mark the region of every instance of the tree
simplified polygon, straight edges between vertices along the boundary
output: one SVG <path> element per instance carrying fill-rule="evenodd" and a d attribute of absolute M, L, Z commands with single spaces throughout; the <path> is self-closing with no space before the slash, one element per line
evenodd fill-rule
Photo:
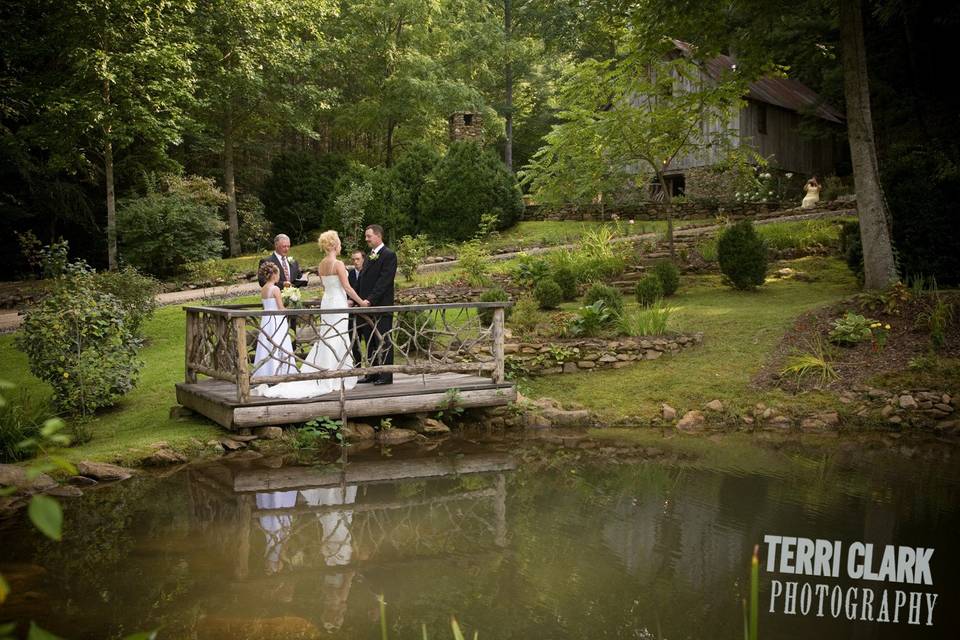
<path fill-rule="evenodd" d="M 209 0 L 199 4 L 194 24 L 199 47 L 198 114 L 213 147 L 218 149 L 222 162 L 223 184 L 227 197 L 229 251 L 232 256 L 239 255 L 241 249 L 238 224 L 235 167 L 235 149 L 257 137 L 289 129 L 309 131 L 318 113 L 331 102 L 332 94 L 322 83 L 321 65 L 328 45 L 319 35 L 317 26 L 333 15 L 332 0 Z"/>
<path fill-rule="evenodd" d="M 890 215 L 881 183 L 870 103 L 870 97 L 860 0 L 840 0 L 840 20 L 848 135 L 857 193 L 857 203 L 864 260 L 864 286 L 868 289 L 882 289 L 896 282 L 898 278 L 891 239 Z"/>
<path fill-rule="evenodd" d="M 672 200 L 665 176 L 674 160 L 708 147 L 720 147 L 733 156 L 746 152 L 735 145 L 734 129 L 727 126 L 740 104 L 743 91 L 743 81 L 732 72 L 721 78 L 711 78 L 693 61 L 681 55 L 674 55 L 673 46 L 649 46 L 636 40 L 628 40 L 622 58 L 599 61 L 590 59 L 576 65 L 564 82 L 560 94 L 560 121 L 546 137 L 546 145 L 537 153 L 524 173 L 523 180 L 544 201 L 588 201 L 599 193 L 621 190 L 631 182 L 645 190 L 651 179 L 662 188 L 667 205 Z M 668 205 L 668 239 L 673 252 L 672 218 Z"/>
<path fill-rule="evenodd" d="M 11 54 L 26 72 L 15 90 L 16 98 L 31 106 L 30 123 L 17 132 L 30 146 L 44 151 L 50 169 L 82 173 L 88 181 L 101 181 L 105 192 L 108 265 L 113 270 L 118 264 L 117 248 L 115 178 L 117 158 L 135 147 L 137 155 L 166 158 L 168 145 L 178 142 L 186 120 L 185 109 L 192 100 L 193 77 L 189 56 L 194 49 L 185 22 L 190 6 L 158 0 L 81 0 L 65 3 L 50 0 L 33 4 L 20 15 L 32 15 L 31 38 L 18 41 L 23 48 Z"/>

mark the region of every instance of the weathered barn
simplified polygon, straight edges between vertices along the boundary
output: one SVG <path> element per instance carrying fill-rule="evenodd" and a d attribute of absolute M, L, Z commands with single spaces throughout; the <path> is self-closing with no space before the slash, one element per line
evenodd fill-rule
<path fill-rule="evenodd" d="M 834 173 L 845 151 L 840 136 L 806 137 L 800 134 L 801 115 L 813 116 L 824 121 L 828 128 L 835 127 L 839 135 L 844 117 L 838 110 L 825 103 L 817 93 L 796 79 L 772 77 L 761 78 L 749 84 L 746 102 L 725 126 L 737 133 L 733 144 L 751 146 L 777 170 L 805 176 L 816 175 L 822 176 Z M 678 195 L 691 190 L 701 171 L 716 165 L 723 159 L 721 150 L 715 148 L 703 150 L 675 159 L 666 175 L 673 194 Z M 735 66 L 734 58 L 726 55 L 720 55 L 701 64 L 702 73 L 709 78 L 716 79 Z M 679 55 L 693 56 L 693 49 L 690 44 L 674 40 Z M 706 127 L 719 126 L 718 123 L 706 123 Z"/>

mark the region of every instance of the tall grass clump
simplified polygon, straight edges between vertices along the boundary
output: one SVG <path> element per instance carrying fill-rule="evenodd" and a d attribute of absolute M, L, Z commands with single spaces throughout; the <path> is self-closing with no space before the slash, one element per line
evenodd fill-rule
<path fill-rule="evenodd" d="M 618 320 L 618 326 L 620 333 L 630 336 L 653 336 L 662 335 L 667 332 L 669 319 L 674 310 L 673 308 L 665 305 L 661 299 L 648 307 L 632 309 L 623 313 Z"/>

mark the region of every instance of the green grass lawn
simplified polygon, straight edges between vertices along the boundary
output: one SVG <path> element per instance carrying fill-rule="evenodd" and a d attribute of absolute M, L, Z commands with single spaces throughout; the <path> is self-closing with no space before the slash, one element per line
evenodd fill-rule
<path fill-rule="evenodd" d="M 618 235 L 638 235 L 650 233 L 666 234 L 667 228 L 667 221 L 638 221 L 630 225 L 628 221 L 612 222 L 586 221 L 524 221 L 499 234 L 496 238 L 490 239 L 486 244 L 493 252 L 499 249 L 516 247 L 525 248 L 537 246 L 551 246 L 574 243 L 587 233 L 602 227 L 611 227 L 617 229 Z M 713 219 L 704 219 L 700 220 L 678 220 L 674 222 L 675 229 L 714 223 Z"/>
<path fill-rule="evenodd" d="M 653 417 L 663 401 L 682 411 L 699 408 L 716 397 L 732 408 L 745 408 L 760 400 L 784 404 L 803 402 L 812 405 L 830 406 L 829 397 L 811 393 L 799 399 L 777 391 L 761 392 L 750 388 L 750 381 L 796 316 L 808 310 L 827 304 L 856 292 L 856 282 L 843 263 L 834 258 L 811 257 L 783 263 L 813 275 L 818 281 L 772 280 L 755 292 L 737 292 L 721 285 L 718 276 L 683 277 L 680 291 L 667 302 L 676 309 L 670 319 L 669 329 L 684 332 L 704 332 L 704 344 L 671 356 L 621 369 L 535 378 L 523 385 L 522 390 L 534 396 L 547 396 L 563 401 L 575 401 L 611 419 L 626 416 Z M 628 298 L 627 307 L 637 304 Z"/>

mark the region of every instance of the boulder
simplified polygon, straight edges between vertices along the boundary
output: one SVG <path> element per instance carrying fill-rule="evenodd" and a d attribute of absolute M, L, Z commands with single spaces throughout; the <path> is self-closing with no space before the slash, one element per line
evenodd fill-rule
<path fill-rule="evenodd" d="M 149 466 L 164 466 L 176 464 L 181 464 L 187 462 L 188 458 L 183 454 L 168 448 L 158 448 L 150 454 L 142 459 L 142 464 Z"/>
<path fill-rule="evenodd" d="M 524 416 L 524 427 L 530 429 L 543 429 L 550 428 L 552 425 L 549 420 L 539 413 L 527 412 Z"/>
<path fill-rule="evenodd" d="M 27 493 L 33 493 L 48 490 L 57 486 L 57 482 L 48 475 L 41 473 L 29 479 L 26 467 L 7 464 L 0 464 L 0 486 L 14 487 L 19 491 Z"/>
<path fill-rule="evenodd" d="M 233 438 L 220 438 L 219 443 L 225 450 L 230 451 L 236 451 L 246 447 L 246 444 Z"/>
<path fill-rule="evenodd" d="M 370 440 L 374 440 L 377 436 L 376 430 L 371 425 L 364 423 L 352 422 L 348 422 L 346 426 L 341 429 L 342 437 L 348 442 L 354 442 Z"/>
<path fill-rule="evenodd" d="M 254 435 L 259 438 L 267 440 L 280 439 L 283 435 L 283 429 L 278 426 L 265 426 L 261 427 L 254 428 Z"/>
<path fill-rule="evenodd" d="M 64 498 L 79 497 L 83 495 L 83 493 L 81 489 L 75 486 L 69 485 L 61 485 L 50 489 L 44 492 L 48 495 L 56 497 Z"/>
<path fill-rule="evenodd" d="M 441 435 L 449 433 L 450 429 L 446 424 L 439 420 L 430 418 L 425 418 L 417 423 L 416 428 L 417 431 L 426 435 Z"/>
<path fill-rule="evenodd" d="M 661 412 L 663 419 L 668 421 L 672 421 L 677 418 L 677 413 L 676 409 L 669 405 L 664 402 L 661 406 Z"/>
<path fill-rule="evenodd" d="M 915 409 L 918 407 L 918 403 L 913 396 L 907 394 L 899 396 L 898 401 L 900 408 L 905 409 Z"/>
<path fill-rule="evenodd" d="M 705 409 L 716 412 L 722 412 L 724 408 L 723 404 L 719 399 L 714 399 L 709 402 L 705 405 Z"/>
<path fill-rule="evenodd" d="M 417 432 L 413 430 L 394 427 L 377 432 L 377 440 L 386 444 L 398 444 L 410 441 L 417 437 Z"/>
<path fill-rule="evenodd" d="M 705 418 L 701 411 L 693 410 L 687 412 L 676 424 L 676 429 L 683 431 L 693 431 L 698 430 L 704 426 L 705 422 Z"/>
<path fill-rule="evenodd" d="M 591 424 L 591 416 L 589 410 L 568 410 L 553 408 L 545 408 L 542 413 L 542 417 L 546 419 L 552 426 L 561 427 L 589 427 Z"/>
<path fill-rule="evenodd" d="M 788 429 L 792 427 L 792 421 L 789 417 L 781 415 L 773 415 L 769 420 L 768 424 L 773 427 L 783 429 Z"/>
<path fill-rule="evenodd" d="M 82 461 L 77 464 L 77 468 L 79 475 L 85 476 L 100 481 L 110 481 L 125 480 L 133 476 L 133 470 L 116 465 L 107 463 L 87 461 Z"/>

